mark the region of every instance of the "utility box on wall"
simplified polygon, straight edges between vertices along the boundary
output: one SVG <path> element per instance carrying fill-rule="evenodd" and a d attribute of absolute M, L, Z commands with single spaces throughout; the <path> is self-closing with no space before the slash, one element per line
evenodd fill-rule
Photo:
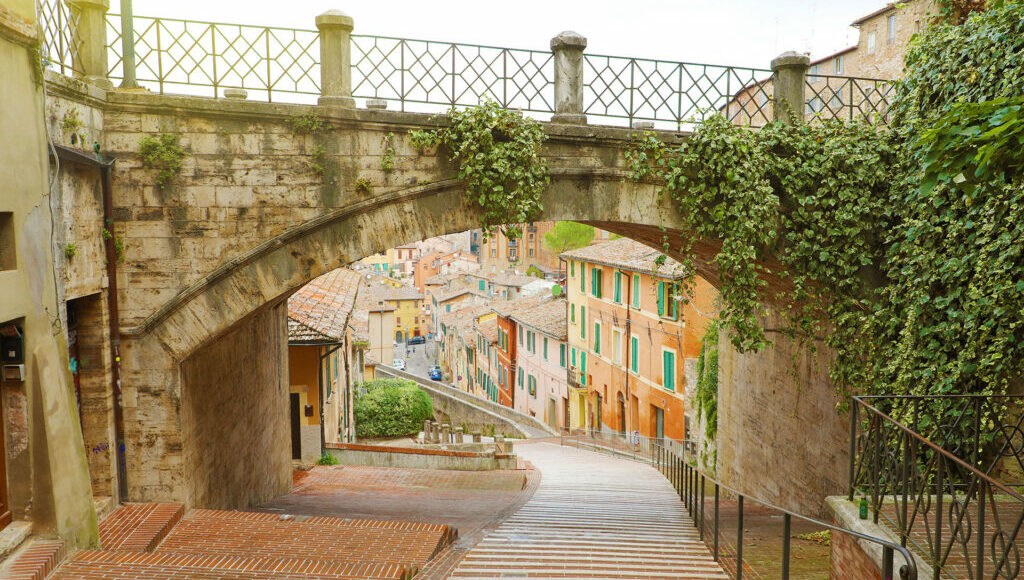
<path fill-rule="evenodd" d="M 0 327 L 0 363 L 7 364 L 24 363 L 24 342 L 21 328 L 11 324 Z"/>
<path fill-rule="evenodd" d="M 4 382 L 25 382 L 25 364 L 7 364 L 2 366 L 2 377 Z"/>

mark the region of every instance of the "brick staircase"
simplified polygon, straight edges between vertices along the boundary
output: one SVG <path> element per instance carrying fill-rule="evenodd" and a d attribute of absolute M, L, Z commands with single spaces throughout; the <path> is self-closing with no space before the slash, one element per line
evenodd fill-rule
<path fill-rule="evenodd" d="M 65 552 L 64 542 L 57 540 L 41 540 L 36 539 L 28 541 L 26 546 L 13 556 L 12 560 L 4 571 L 4 580 L 44 580 L 64 558 Z"/>
<path fill-rule="evenodd" d="M 101 550 L 87 550 L 76 553 L 49 577 L 53 580 L 119 580 L 191 578 L 235 580 L 324 579 L 373 580 L 407 580 L 456 539 L 457 531 L 446 525 L 323 517 L 296 517 L 271 514 L 199 509 L 186 513 L 180 504 L 126 504 L 119 508 L 100 525 Z"/>

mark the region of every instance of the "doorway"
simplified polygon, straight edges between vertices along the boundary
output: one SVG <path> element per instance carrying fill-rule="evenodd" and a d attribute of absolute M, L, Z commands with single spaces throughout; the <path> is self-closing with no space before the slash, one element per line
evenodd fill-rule
<path fill-rule="evenodd" d="M 626 419 L 625 400 L 621 392 L 617 396 L 619 433 L 624 436 L 626 432 Z"/>
<path fill-rule="evenodd" d="M 290 407 L 292 459 L 301 459 L 301 432 L 300 427 L 301 415 L 301 401 L 299 393 L 289 393 Z"/>
<path fill-rule="evenodd" d="M 664 439 L 664 409 L 657 407 L 653 407 L 655 423 L 655 436 L 659 441 Z"/>

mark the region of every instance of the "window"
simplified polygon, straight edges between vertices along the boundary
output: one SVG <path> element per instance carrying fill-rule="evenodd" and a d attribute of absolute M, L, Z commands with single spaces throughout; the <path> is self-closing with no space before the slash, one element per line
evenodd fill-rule
<path fill-rule="evenodd" d="M 519 334 L 518 339 L 519 345 L 523 345 L 524 343 L 524 330 L 522 326 L 520 326 L 519 329 L 518 336 Z"/>
<path fill-rule="evenodd" d="M 577 365 L 577 352 L 575 348 L 571 348 L 571 366 L 575 368 Z"/>
<path fill-rule="evenodd" d="M 584 272 L 585 269 L 581 262 L 580 284 L 580 292 L 584 295 L 586 291 L 585 286 L 585 277 L 586 279 Z"/>
<path fill-rule="evenodd" d="M 570 321 L 571 323 L 575 323 L 576 319 L 576 315 L 575 304 L 571 304 L 570 309 Z"/>
<path fill-rule="evenodd" d="M 478 290 L 482 292 L 485 291 L 485 281 L 481 279 L 481 280 L 478 281 Z"/>
<path fill-rule="evenodd" d="M 395 320 L 396 324 L 400 323 L 401 322 L 401 318 L 400 317 L 396 317 Z"/>
<path fill-rule="evenodd" d="M 640 274 L 634 274 L 633 279 L 631 293 L 632 291 L 632 299 L 633 307 L 639 309 L 641 306 L 641 295 Z"/>
<path fill-rule="evenodd" d="M 621 282 L 622 276 L 621 272 L 617 271 L 614 274 L 614 301 L 617 303 L 621 303 Z"/>
<path fill-rule="evenodd" d="M 524 382 L 523 375 L 524 377 L 523 368 L 520 366 L 518 369 L 518 385 L 520 390 L 522 390 L 524 386 Z"/>
<path fill-rule="evenodd" d="M 17 269 L 17 261 L 16 256 L 13 212 L 0 212 L 0 271 L 5 270 L 13 270 Z"/>
<path fill-rule="evenodd" d="M 530 247 L 528 251 L 529 258 L 530 257 L 534 257 L 535 255 L 535 249 L 532 247 Z"/>
<path fill-rule="evenodd" d="M 602 282 L 602 269 L 594 266 L 591 271 L 591 287 L 592 295 L 597 298 L 601 298 Z"/>
<path fill-rule="evenodd" d="M 544 360 L 548 360 L 548 337 L 545 336 L 543 339 L 543 356 Z"/>
<path fill-rule="evenodd" d="M 580 385 L 586 385 L 586 352 L 581 350 L 580 355 L 581 366 L 580 373 Z"/>
<path fill-rule="evenodd" d="M 876 36 L 874 30 L 868 34 L 867 41 L 867 50 L 868 54 L 874 54 L 875 50 L 876 42 Z"/>
<path fill-rule="evenodd" d="M 612 339 L 612 356 L 613 362 L 617 364 L 621 364 L 621 343 L 622 335 L 621 331 L 617 330 L 613 330 Z"/>
<path fill-rule="evenodd" d="M 920 20 L 918 19 L 919 20 L 915 20 L 914 27 L 915 33 L 919 33 L 921 28 Z"/>
<path fill-rule="evenodd" d="M 821 111 L 823 107 L 823 101 L 818 97 L 812 97 L 807 103 L 807 108 L 806 112 L 811 114 L 816 113 Z"/>
<path fill-rule="evenodd" d="M 492 245 L 490 254 L 492 258 L 496 258 L 497 256 L 497 247 Z"/>
<path fill-rule="evenodd" d="M 581 306 L 580 310 L 581 312 L 581 322 L 580 326 L 581 332 L 581 338 L 585 338 L 586 336 L 585 332 L 586 328 L 586 318 L 585 314 L 586 310 L 584 306 Z"/>
<path fill-rule="evenodd" d="M 811 76 L 815 76 L 819 75 L 821 71 L 820 68 L 820 64 L 815 64 L 809 68 L 809 75 Z M 819 79 L 811 79 L 812 83 L 813 82 Z"/>
<path fill-rule="evenodd" d="M 570 274 L 571 276 L 575 276 L 575 262 L 573 261 L 569 261 L 570 267 Z"/>
<path fill-rule="evenodd" d="M 658 281 L 657 311 L 659 316 L 665 316 L 666 296 L 666 290 L 664 281 Z"/>
<path fill-rule="evenodd" d="M 451 312 L 451 304 L 446 304 L 446 312 Z"/>
<path fill-rule="evenodd" d="M 634 373 L 638 373 L 639 338 L 636 336 L 631 336 L 631 342 L 630 365 L 631 369 Z"/>
<path fill-rule="evenodd" d="M 595 321 L 594 326 L 594 350 L 595 354 L 601 354 L 601 326 L 599 322 Z"/>
<path fill-rule="evenodd" d="M 531 375 L 528 380 L 528 392 L 532 398 L 537 398 L 536 378 Z"/>
<path fill-rule="evenodd" d="M 663 350 L 663 387 L 674 392 L 676 389 L 675 356 L 674 352 L 667 350 Z"/>
<path fill-rule="evenodd" d="M 559 344 L 559 361 L 560 367 L 565 368 L 566 366 L 566 344 Z"/>
<path fill-rule="evenodd" d="M 895 15 L 889 15 L 887 21 L 887 44 L 891 45 L 895 43 L 896 23 L 895 19 Z"/>
<path fill-rule="evenodd" d="M 842 56 L 836 56 L 834 63 L 834 70 L 837 75 L 843 74 L 844 64 L 844 60 Z"/>

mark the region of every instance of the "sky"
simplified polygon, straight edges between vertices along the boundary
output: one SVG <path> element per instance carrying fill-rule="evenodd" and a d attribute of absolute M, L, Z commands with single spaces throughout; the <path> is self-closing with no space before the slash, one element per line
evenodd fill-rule
<path fill-rule="evenodd" d="M 822 57 L 856 43 L 858 33 L 849 23 L 884 6 L 885 0 L 516 0 L 509 2 L 457 0 L 410 1 L 291 0 L 286 2 L 263 0 L 133 0 L 135 15 L 307 29 L 315 29 L 314 16 L 330 9 L 338 9 L 355 19 L 355 33 L 531 49 L 548 50 L 550 38 L 567 29 L 577 32 L 588 38 L 588 53 L 760 68 L 768 68 L 771 59 L 787 50 L 810 52 L 813 58 Z M 119 0 L 111 0 L 111 12 L 120 12 Z"/>

